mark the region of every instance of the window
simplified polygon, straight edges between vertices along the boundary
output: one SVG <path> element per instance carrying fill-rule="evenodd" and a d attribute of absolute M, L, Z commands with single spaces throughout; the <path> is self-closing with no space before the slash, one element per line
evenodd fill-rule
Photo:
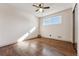
<path fill-rule="evenodd" d="M 53 17 L 45 19 L 43 19 L 43 25 L 45 26 L 50 25 L 54 25 L 61 24 L 61 16 L 53 16 Z"/>

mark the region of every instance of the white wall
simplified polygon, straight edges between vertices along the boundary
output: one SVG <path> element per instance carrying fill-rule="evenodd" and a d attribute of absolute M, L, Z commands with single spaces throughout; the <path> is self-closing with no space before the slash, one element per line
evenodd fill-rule
<path fill-rule="evenodd" d="M 38 27 L 38 21 L 37 23 L 38 19 L 36 17 L 28 13 L 21 11 L 20 11 L 14 7 L 7 4 L 0 4 L 0 47 L 10 44 L 14 43 L 22 36 L 27 32 L 33 28 L 34 26 L 37 27 Z M 30 37 L 26 38 L 27 39 L 31 38 L 36 37 L 38 33 L 38 29 L 36 29 L 32 34 L 32 36 L 30 33 Z"/>
<path fill-rule="evenodd" d="M 75 18 L 76 23 L 75 24 L 76 28 L 75 29 L 76 31 L 75 32 L 76 38 L 75 38 L 77 42 L 76 41 L 77 45 L 77 54 L 79 57 L 79 4 L 78 2 L 76 8 L 75 12 L 76 20 Z"/>
<path fill-rule="evenodd" d="M 73 19 L 72 14 L 72 9 L 68 9 L 63 11 L 50 15 L 46 16 L 47 17 L 42 17 L 40 20 L 41 24 L 40 25 L 41 29 L 40 27 L 41 36 L 49 38 L 53 38 L 54 39 L 66 41 L 73 42 L 73 21 L 72 17 Z M 61 16 L 62 18 L 62 24 L 58 25 L 57 25 L 43 26 L 43 19 L 51 17 L 53 17 L 54 16 Z M 49 36 L 51 33 L 52 36 L 51 37 Z M 58 37 L 61 36 L 61 38 Z"/>
<path fill-rule="evenodd" d="M 79 57 L 79 2 L 77 5 L 78 12 L 77 16 L 78 14 L 78 18 L 77 21 L 78 19 L 78 23 L 77 26 L 78 24 L 77 30 L 78 28 L 77 38 L 78 36 L 77 41 L 77 50 L 78 54 L 77 54 Z"/>

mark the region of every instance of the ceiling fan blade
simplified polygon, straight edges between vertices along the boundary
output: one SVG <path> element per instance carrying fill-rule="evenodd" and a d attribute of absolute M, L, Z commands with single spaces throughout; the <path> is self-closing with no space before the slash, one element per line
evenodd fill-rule
<path fill-rule="evenodd" d="M 35 5 L 32 6 L 39 8 L 39 6 Z"/>
<path fill-rule="evenodd" d="M 38 9 L 37 9 L 36 12 L 40 10 Z"/>
<path fill-rule="evenodd" d="M 41 4 L 39 4 L 39 7 L 41 7 Z"/>
<path fill-rule="evenodd" d="M 43 9 L 49 9 L 51 7 L 43 7 Z"/>
<path fill-rule="evenodd" d="M 39 7 L 43 7 L 44 5 L 44 3 L 40 3 L 39 6 Z"/>

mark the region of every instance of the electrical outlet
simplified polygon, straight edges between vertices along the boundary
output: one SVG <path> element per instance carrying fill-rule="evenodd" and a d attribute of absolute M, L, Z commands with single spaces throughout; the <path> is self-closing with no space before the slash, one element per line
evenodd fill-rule
<path fill-rule="evenodd" d="M 49 36 L 51 37 L 53 35 L 50 34 Z"/>
<path fill-rule="evenodd" d="M 58 36 L 58 38 L 62 38 L 62 36 Z"/>

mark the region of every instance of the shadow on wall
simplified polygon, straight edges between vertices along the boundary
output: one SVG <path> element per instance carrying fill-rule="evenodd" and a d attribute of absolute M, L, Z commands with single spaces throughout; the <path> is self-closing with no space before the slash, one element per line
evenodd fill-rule
<path fill-rule="evenodd" d="M 19 38 L 17 42 L 21 42 L 25 40 L 29 35 L 35 31 L 36 27 L 33 27 L 30 31 L 25 33 L 22 37 Z"/>

